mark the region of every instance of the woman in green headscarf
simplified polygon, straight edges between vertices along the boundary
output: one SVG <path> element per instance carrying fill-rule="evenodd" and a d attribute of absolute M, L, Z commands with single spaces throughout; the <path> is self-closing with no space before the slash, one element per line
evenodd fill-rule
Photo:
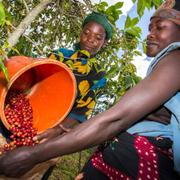
<path fill-rule="evenodd" d="M 95 98 L 97 94 L 99 89 L 104 87 L 106 83 L 105 75 L 105 71 L 101 69 L 98 62 L 97 55 L 102 48 L 106 45 L 107 41 L 111 39 L 112 35 L 112 27 L 106 16 L 97 12 L 93 12 L 87 16 L 84 20 L 82 24 L 82 29 L 80 35 L 80 41 L 74 45 L 74 50 L 70 49 L 60 48 L 51 53 L 49 57 L 50 58 L 58 60 L 66 64 L 73 72 L 75 76 L 77 84 L 77 94 L 75 102 L 73 107 L 67 118 L 60 124 L 54 128 L 50 129 L 36 137 L 38 140 L 47 139 L 51 138 L 60 134 L 72 127 L 78 123 L 81 123 L 87 120 L 90 116 L 94 107 L 96 103 L 96 99 Z"/>
<path fill-rule="evenodd" d="M 98 91 L 105 86 L 106 82 L 105 75 L 105 71 L 101 69 L 98 63 L 98 59 L 96 57 L 100 50 L 106 45 L 107 41 L 111 39 L 112 35 L 112 27 L 106 16 L 97 12 L 93 12 L 87 16 L 84 20 L 82 24 L 82 29 L 80 35 L 80 41 L 74 45 L 74 49 L 72 50 L 70 49 L 60 48 L 51 53 L 49 57 L 50 58 L 61 61 L 71 68 L 75 76 L 77 85 L 77 93 L 76 97 L 75 102 L 68 116 L 60 124 L 53 128 L 49 129 L 43 133 L 34 138 L 39 141 L 51 139 L 65 132 L 67 132 L 72 128 L 78 124 L 86 121 L 91 114 L 93 109 L 96 104 L 96 98 Z M 52 168 L 44 175 L 48 177 Z"/>

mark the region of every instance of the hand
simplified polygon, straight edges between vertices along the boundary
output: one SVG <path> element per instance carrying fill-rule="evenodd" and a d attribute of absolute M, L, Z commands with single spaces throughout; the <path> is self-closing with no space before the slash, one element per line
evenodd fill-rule
<path fill-rule="evenodd" d="M 36 163 L 36 160 L 35 155 L 33 158 L 33 147 L 22 147 L 13 150 L 6 153 L 1 156 L 0 157 L 0 174 L 9 177 L 19 177 L 23 175 L 28 171 L 34 167 Z"/>
<path fill-rule="evenodd" d="M 84 178 L 84 174 L 82 173 L 81 173 L 77 175 L 74 180 L 82 180 Z"/>
<path fill-rule="evenodd" d="M 34 141 L 40 141 L 41 143 L 51 139 L 58 136 L 62 134 L 70 131 L 70 130 L 69 128 L 65 128 L 63 125 L 60 124 L 54 127 L 55 128 L 50 128 L 48 129 L 44 132 L 38 135 L 33 138 Z"/>

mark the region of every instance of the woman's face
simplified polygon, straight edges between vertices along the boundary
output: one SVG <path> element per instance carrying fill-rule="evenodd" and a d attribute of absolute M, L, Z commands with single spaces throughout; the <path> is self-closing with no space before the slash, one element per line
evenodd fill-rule
<path fill-rule="evenodd" d="M 156 56 L 158 53 L 170 44 L 174 42 L 180 41 L 180 27 L 171 21 L 169 20 L 163 20 L 159 18 L 153 18 L 150 23 L 149 28 L 149 34 L 147 37 L 147 56 L 152 57 Z"/>
<path fill-rule="evenodd" d="M 80 37 L 80 46 L 81 50 L 87 50 L 91 55 L 92 56 L 96 54 L 102 47 L 105 43 L 106 42 L 105 37 L 106 39 L 106 33 L 104 27 L 99 24 L 93 21 L 88 23 L 87 23 L 82 30 Z"/>

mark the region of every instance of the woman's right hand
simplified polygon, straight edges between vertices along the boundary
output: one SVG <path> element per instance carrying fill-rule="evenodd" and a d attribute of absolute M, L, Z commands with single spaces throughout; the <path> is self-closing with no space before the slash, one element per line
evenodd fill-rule
<path fill-rule="evenodd" d="M 52 128 L 47 129 L 47 130 L 40 134 L 36 135 L 33 139 L 35 141 L 39 141 L 41 143 L 56 137 L 60 135 L 69 131 L 70 130 L 65 128 L 60 124 L 58 124 L 58 125 Z"/>
<path fill-rule="evenodd" d="M 69 118 L 65 118 L 67 119 L 64 119 L 62 123 L 52 128 L 47 129 L 47 130 L 40 134 L 39 134 L 33 138 L 35 142 L 36 141 L 40 141 L 40 143 L 44 142 L 51 139 L 63 134 L 69 132 L 75 125 L 79 124 L 77 120 L 75 119 Z"/>

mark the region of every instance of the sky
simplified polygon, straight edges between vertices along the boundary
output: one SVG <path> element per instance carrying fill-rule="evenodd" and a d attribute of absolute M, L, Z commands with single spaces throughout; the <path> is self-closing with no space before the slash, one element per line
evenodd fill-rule
<path fill-rule="evenodd" d="M 122 10 L 122 14 L 123 13 L 119 20 L 117 21 L 117 25 L 119 28 L 123 28 L 124 27 L 124 23 L 127 15 L 129 15 L 131 18 L 137 16 L 136 9 L 137 9 L 136 4 L 134 5 L 132 1 L 133 0 L 90 0 L 94 3 L 98 3 L 104 1 L 105 1 L 110 5 L 112 5 L 120 1 L 123 2 L 124 2 L 124 4 L 121 10 Z M 137 69 L 137 75 L 141 76 L 143 78 L 145 77 L 146 73 L 148 67 L 150 62 L 147 58 L 145 54 L 142 55 L 144 56 L 136 56 L 133 62 L 135 65 Z M 143 16 L 138 24 L 138 26 L 142 29 L 142 33 L 141 38 L 144 39 L 145 39 L 148 33 L 148 25 L 151 17 L 154 10 L 151 11 L 145 10 L 144 14 L 146 15 L 144 16 Z M 141 48 L 140 49 L 141 51 Z"/>

